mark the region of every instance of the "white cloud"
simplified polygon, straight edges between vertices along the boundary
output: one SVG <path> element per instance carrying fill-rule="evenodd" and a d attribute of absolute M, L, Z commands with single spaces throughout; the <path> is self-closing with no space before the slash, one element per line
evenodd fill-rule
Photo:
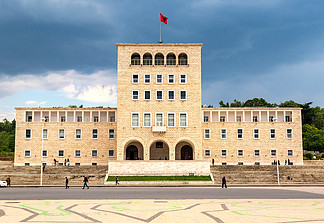
<path fill-rule="evenodd" d="M 15 112 L 2 112 L 4 113 L 0 113 L 0 121 L 4 120 L 2 119 L 8 119 L 6 120 L 13 121 L 11 120 L 15 119 L 15 114 L 16 116 Z"/>
<path fill-rule="evenodd" d="M 13 94 L 19 91 L 36 89 L 41 90 L 61 92 L 63 97 L 82 100 L 86 102 L 103 102 L 111 104 L 116 104 L 116 94 L 117 90 L 116 85 L 116 70 L 104 70 L 89 74 L 83 74 L 79 73 L 74 70 L 66 70 L 68 71 L 57 72 L 53 72 L 42 75 L 37 75 L 25 74 L 13 76 L 4 75 L 0 76 L 0 98 Z M 34 100 L 24 102 L 29 105 L 36 104 L 43 105 L 47 103 L 46 101 L 39 102 Z"/>

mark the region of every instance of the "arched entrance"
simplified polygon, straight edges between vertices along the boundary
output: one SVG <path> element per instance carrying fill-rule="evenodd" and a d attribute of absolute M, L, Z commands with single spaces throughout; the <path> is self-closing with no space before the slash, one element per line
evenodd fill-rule
<path fill-rule="evenodd" d="M 136 140 L 132 140 L 127 143 L 124 148 L 124 160 L 142 160 L 144 159 L 143 146 L 140 142 Z"/>
<path fill-rule="evenodd" d="M 184 145 L 183 147 L 182 145 L 181 152 L 181 160 L 193 160 L 193 152 L 192 147 L 188 145 Z"/>
<path fill-rule="evenodd" d="M 130 146 L 128 146 L 126 150 L 126 160 L 137 160 L 139 159 L 138 154 L 138 150 L 136 146 L 132 145 Z"/>
<path fill-rule="evenodd" d="M 168 144 L 163 141 L 156 141 L 152 143 L 150 147 L 150 160 L 169 160 L 169 148 Z"/>

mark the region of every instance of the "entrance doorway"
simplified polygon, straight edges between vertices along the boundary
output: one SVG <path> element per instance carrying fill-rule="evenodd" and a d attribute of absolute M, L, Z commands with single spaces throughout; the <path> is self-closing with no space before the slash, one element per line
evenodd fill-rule
<path fill-rule="evenodd" d="M 193 160 L 193 152 L 192 147 L 188 145 L 184 145 L 181 149 L 181 160 Z"/>
<path fill-rule="evenodd" d="M 138 160 L 138 150 L 136 146 L 132 145 L 130 146 L 128 146 L 126 150 L 126 160 Z"/>

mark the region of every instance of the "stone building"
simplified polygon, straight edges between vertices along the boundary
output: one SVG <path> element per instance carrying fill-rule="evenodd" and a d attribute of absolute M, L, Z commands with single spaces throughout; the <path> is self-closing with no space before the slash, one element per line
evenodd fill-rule
<path fill-rule="evenodd" d="M 71 165 L 106 165 L 110 161 L 139 160 L 162 160 L 166 163 L 175 160 L 214 161 L 215 165 L 271 165 L 277 158 L 283 165 L 286 159 L 295 164 L 303 164 L 302 145 L 301 108 L 207 108 L 201 104 L 201 52 L 202 44 L 181 43 L 175 44 L 156 43 L 158 44 L 117 44 L 118 52 L 117 87 L 117 108 L 16 108 L 16 118 L 17 122 L 16 133 L 15 165 L 40 165 L 41 159 L 48 165 L 52 165 L 55 158 L 62 166 L 65 159 L 69 159 Z"/>

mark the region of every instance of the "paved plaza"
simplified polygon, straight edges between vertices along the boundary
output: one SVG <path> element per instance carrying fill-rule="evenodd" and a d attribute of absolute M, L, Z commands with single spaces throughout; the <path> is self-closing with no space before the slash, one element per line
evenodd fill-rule
<path fill-rule="evenodd" d="M 178 191 L 181 195 L 181 191 L 189 197 L 191 193 L 197 189 L 203 191 L 211 189 L 229 192 L 237 190 L 248 197 L 253 190 L 260 190 L 256 193 L 261 193 L 265 196 L 276 194 L 280 195 L 284 192 L 289 192 L 297 197 L 304 197 L 304 199 L 295 199 L 284 197 L 281 199 L 251 199 L 247 198 L 233 199 L 216 198 L 208 199 L 180 199 L 172 198 L 172 194 L 166 199 L 86 199 L 84 194 L 91 194 L 95 191 L 110 193 L 112 188 L 91 188 L 88 190 L 83 190 L 79 188 L 69 188 L 73 190 L 65 190 L 61 188 L 0 188 L 0 222 L 117 222 L 230 222 L 324 222 L 324 187 L 318 187 L 270 188 L 230 188 L 226 189 L 214 188 L 172 188 L 174 192 Z M 67 199 L 44 199 L 38 200 L 25 198 L 29 200 L 15 199 L 2 199 L 7 193 L 17 190 L 17 192 L 24 191 L 28 194 L 31 195 L 38 190 L 41 192 L 48 190 L 48 197 L 60 190 L 65 194 Z M 131 191 L 134 193 L 147 190 L 150 195 L 150 188 L 127 188 L 126 195 Z M 81 199 L 69 199 L 68 193 L 78 193 Z M 167 188 L 155 188 L 157 197 Z"/>

